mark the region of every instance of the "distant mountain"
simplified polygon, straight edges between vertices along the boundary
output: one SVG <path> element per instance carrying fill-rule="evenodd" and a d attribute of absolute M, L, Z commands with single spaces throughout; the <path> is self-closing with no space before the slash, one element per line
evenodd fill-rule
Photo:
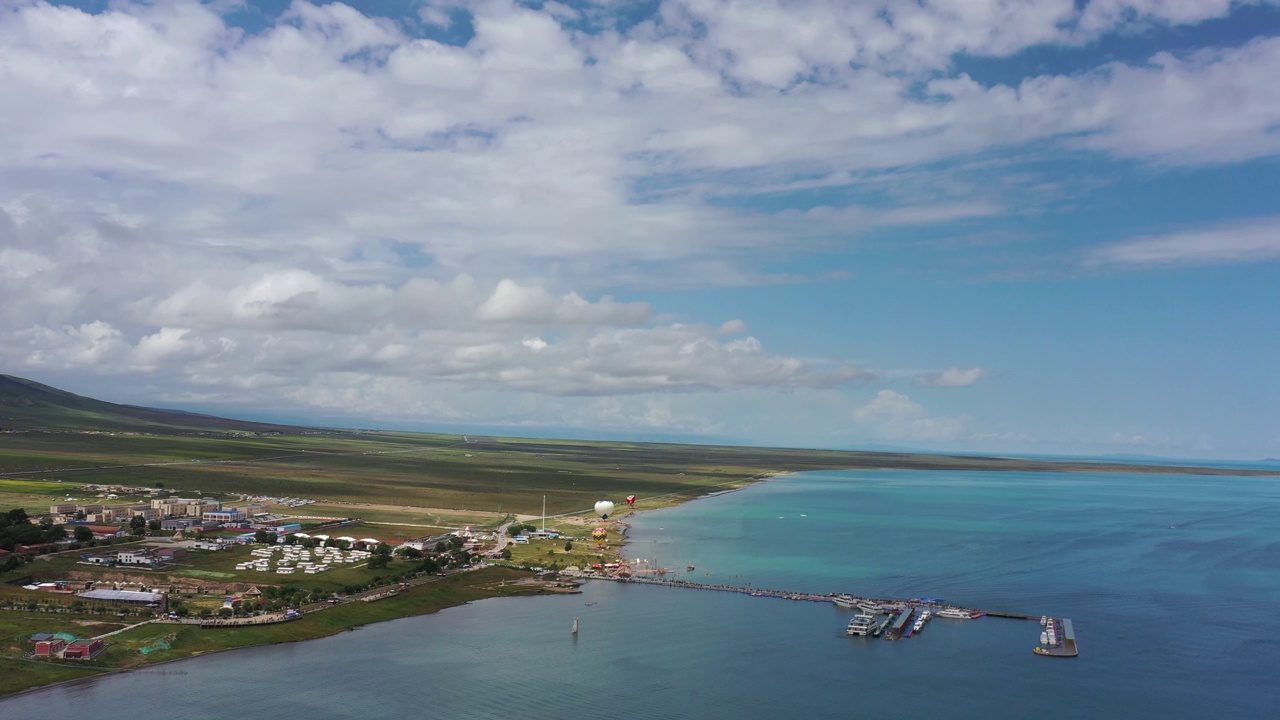
<path fill-rule="evenodd" d="M 0 374 L 0 430 L 24 430 L 134 432 L 169 434 L 201 432 L 299 432 L 299 427 L 242 421 L 179 411 L 120 405 L 81 396 L 26 379 Z"/>

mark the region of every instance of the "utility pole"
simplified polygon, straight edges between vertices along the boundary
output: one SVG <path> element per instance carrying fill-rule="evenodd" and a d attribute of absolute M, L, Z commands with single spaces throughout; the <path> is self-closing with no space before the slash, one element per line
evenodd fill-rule
<path fill-rule="evenodd" d="M 546 497 L 544 494 L 543 499 L 542 527 L 542 532 L 546 533 L 545 532 L 546 508 Z"/>

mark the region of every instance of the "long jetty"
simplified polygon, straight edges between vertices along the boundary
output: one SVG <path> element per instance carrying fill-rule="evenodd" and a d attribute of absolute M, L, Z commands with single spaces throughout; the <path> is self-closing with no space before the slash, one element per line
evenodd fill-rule
<path fill-rule="evenodd" d="M 583 579 L 604 580 L 615 582 L 742 594 L 752 596 L 800 601 L 833 603 L 837 597 L 847 597 L 856 602 L 866 602 L 884 607 L 911 608 L 936 610 L 952 607 L 983 613 L 988 616 L 1025 620 L 1038 620 L 1043 616 L 1001 611 L 981 610 L 977 608 L 961 606 L 930 598 L 895 599 L 891 598 L 878 598 L 835 593 L 816 593 L 771 589 L 763 589 L 733 585 L 707 583 L 675 579 L 671 580 L 634 577 L 621 577 L 606 575 L 583 575 Z"/>

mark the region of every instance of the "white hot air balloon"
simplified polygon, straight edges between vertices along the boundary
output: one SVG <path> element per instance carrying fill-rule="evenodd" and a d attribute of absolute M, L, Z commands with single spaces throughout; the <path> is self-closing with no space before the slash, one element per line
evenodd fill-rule
<path fill-rule="evenodd" d="M 600 500 L 594 505 L 595 512 L 600 515 L 603 519 L 607 519 L 613 511 L 615 506 L 613 502 L 608 500 Z"/>

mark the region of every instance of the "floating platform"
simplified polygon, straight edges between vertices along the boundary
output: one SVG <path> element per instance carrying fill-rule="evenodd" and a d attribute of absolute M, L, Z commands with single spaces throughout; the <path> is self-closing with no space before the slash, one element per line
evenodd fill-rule
<path fill-rule="evenodd" d="M 907 608 L 900 611 L 889 627 L 884 633 L 884 637 L 889 640 L 895 640 L 903 636 L 904 632 L 909 634 L 911 626 L 911 620 L 915 610 Z"/>
<path fill-rule="evenodd" d="M 1064 618 L 1060 620 L 1061 626 L 1061 643 L 1052 645 L 1038 645 L 1032 650 L 1038 655 L 1052 657 L 1077 657 L 1079 653 L 1073 626 L 1071 619 Z M 1055 624 L 1059 621 L 1049 617 L 1048 622 Z"/>

